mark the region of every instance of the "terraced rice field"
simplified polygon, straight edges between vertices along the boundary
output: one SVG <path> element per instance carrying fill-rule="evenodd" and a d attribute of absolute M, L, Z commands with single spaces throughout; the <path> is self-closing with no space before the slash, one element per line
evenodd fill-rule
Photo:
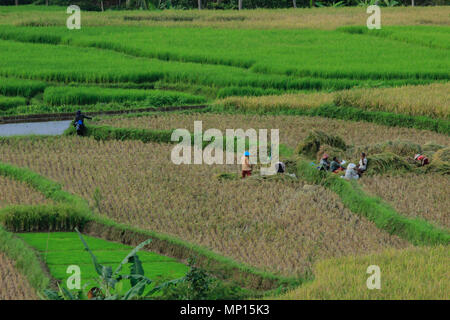
<path fill-rule="evenodd" d="M 372 176 L 366 175 L 357 182 L 367 194 L 380 197 L 397 211 L 385 206 L 350 184 L 323 185 L 328 188 L 283 176 L 264 179 L 255 175 L 246 179 L 220 179 L 226 174 L 240 174 L 239 165 L 174 165 L 170 158 L 173 145 L 114 140 L 106 141 L 72 136 L 0 138 L 0 161 L 30 169 L 61 184 L 64 190 L 83 197 L 91 206 L 80 211 L 102 216 L 125 225 L 178 238 L 184 243 L 205 247 L 220 255 L 259 269 L 290 277 L 314 275 L 315 280 L 282 296 L 288 299 L 448 299 L 448 246 L 414 247 L 410 244 L 445 243 L 448 235 L 432 226 L 449 230 L 449 176 L 412 169 L 406 161 L 425 144 L 433 151 L 440 147 L 439 172 L 446 173 L 449 138 L 449 7 L 383 8 L 383 29 L 366 30 L 366 8 L 323 8 L 287 10 L 164 10 L 160 12 L 131 11 L 83 12 L 82 30 L 70 31 L 66 29 L 66 8 L 36 6 L 0 7 L 0 118 L 21 115 L 83 111 L 117 111 L 178 105 L 210 104 L 209 112 L 163 114 L 156 112 L 130 116 L 100 117 L 86 123 L 116 127 L 165 130 L 183 128 L 193 132 L 194 121 L 203 121 L 203 129 L 280 129 L 280 143 L 292 150 L 316 128 L 332 136 L 340 136 L 351 148 L 346 151 L 350 158 L 370 147 L 368 156 L 397 148 L 402 158 L 388 154 L 378 159 L 405 164 Z M 36 250 L 54 278 L 64 282 L 68 263 L 81 265 L 83 284 L 95 277 L 94 269 L 76 234 L 67 233 L 20 233 L 20 238 Z M 4 254 L 0 253 L 0 299 L 31 299 L 36 295 Z M 0 177 L 0 210 L 8 205 L 54 204 L 25 184 Z M 140 256 L 148 277 L 161 281 L 185 276 L 188 267 L 170 258 L 143 251 Z M 87 236 L 90 247 L 106 265 L 119 262 L 131 248 Z M 3 250 L 33 263 L 29 270 L 22 267 L 29 280 L 41 271 L 31 251 L 21 255 L 26 245 L 5 231 Z M 366 290 L 367 268 L 372 263 L 382 268 L 382 290 Z M 127 139 L 135 137 L 136 130 L 120 130 Z M 43 285 L 46 279 L 34 277 L 33 287 Z M 401 168 L 421 173 L 399 175 Z M 389 147 L 382 149 L 386 141 L 395 141 Z M 402 216 L 431 222 L 405 220 Z M 333 120 L 328 118 L 350 119 L 355 121 Z"/>
<path fill-rule="evenodd" d="M 0 300 L 38 300 L 38 297 L 35 292 L 30 286 L 24 277 L 19 273 L 15 270 L 14 262 L 7 258 L 4 254 L 0 252 Z"/>
<path fill-rule="evenodd" d="M 441 227 L 450 228 L 450 199 L 448 196 L 448 187 L 450 184 L 450 178 L 448 175 L 432 174 L 422 174 L 418 175 L 412 174 L 407 175 L 391 176 L 378 176 L 366 177 L 360 181 L 367 191 L 384 199 L 404 215 L 410 217 L 420 217 L 429 221 Z"/>
<path fill-rule="evenodd" d="M 175 165 L 170 162 L 170 154 L 172 146 L 132 141 L 98 142 L 92 139 L 79 139 L 75 137 L 42 139 L 32 144 L 25 140 L 18 140 L 12 145 L 2 145 L 0 149 L 6 156 L 5 160 L 20 166 L 26 166 L 43 175 L 62 183 L 66 190 L 80 195 L 94 203 L 93 196 L 97 187 L 102 197 L 98 210 L 101 214 L 123 223 L 176 236 L 188 241 L 205 246 L 221 254 L 263 269 L 290 275 L 303 273 L 319 258 L 379 251 L 387 247 L 408 247 L 407 243 L 378 229 L 371 223 L 345 209 L 335 194 L 319 187 L 312 193 L 303 191 L 303 183 L 292 185 L 280 182 L 238 181 L 219 181 L 215 176 L 224 172 L 237 172 L 237 167 L 197 165 L 188 167 Z M 73 158 L 73 150 L 83 151 Z"/>
<path fill-rule="evenodd" d="M 305 29 L 289 30 L 274 30 L 263 32 L 259 30 L 209 29 L 193 29 L 156 27 L 152 28 L 116 27 L 102 27 L 82 28 L 78 33 L 68 33 L 65 27 L 45 27 L 37 29 L 23 28 L 3 28 L 3 38 L 24 40 L 41 35 L 43 40 L 53 43 L 67 43 L 79 46 L 86 46 L 104 48 L 137 56 L 180 61 L 208 63 L 241 67 L 251 67 L 251 70 L 265 73 L 294 74 L 300 76 L 310 76 L 358 79 L 397 79 L 413 78 L 414 73 L 424 79 L 448 79 L 448 75 L 443 71 L 448 65 L 445 50 L 416 45 L 401 41 L 392 46 L 391 42 L 379 37 L 365 37 L 344 32 Z M 435 34 L 444 27 L 429 27 Z M 322 54 L 333 50 L 333 54 Z M 270 45 L 276 42 L 277 46 Z"/>
<path fill-rule="evenodd" d="M 307 136 L 312 129 L 320 128 L 328 133 L 342 137 L 348 144 L 359 145 L 368 145 L 390 140 L 400 140 L 423 144 L 432 142 L 443 145 L 450 145 L 450 140 L 448 136 L 424 130 L 383 126 L 369 123 L 327 119 L 318 117 L 281 116 L 263 115 L 219 114 L 211 114 L 200 113 L 196 114 L 184 114 L 156 115 L 139 117 L 107 118 L 98 123 L 124 128 L 160 129 L 160 130 L 182 128 L 188 129 L 190 133 L 194 131 L 194 121 L 202 121 L 203 129 L 216 128 L 223 132 L 227 129 L 231 128 L 235 129 L 239 128 L 246 129 L 250 128 L 259 129 L 279 129 L 280 141 L 293 149 Z"/>

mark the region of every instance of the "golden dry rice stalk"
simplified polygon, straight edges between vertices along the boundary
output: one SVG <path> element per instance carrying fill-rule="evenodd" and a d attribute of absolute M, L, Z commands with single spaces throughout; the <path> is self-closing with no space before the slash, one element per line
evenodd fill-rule
<path fill-rule="evenodd" d="M 281 109 L 292 109 L 307 110 L 316 107 L 318 107 L 323 104 L 333 102 L 333 94 L 331 93 L 319 92 L 321 93 L 300 93 L 292 94 L 276 95 L 253 97 L 228 97 L 216 102 L 227 107 L 232 107 L 237 110 L 251 110 L 265 112 L 275 111 Z"/>
<path fill-rule="evenodd" d="M 450 197 L 448 197 L 448 191 L 450 187 L 450 176 L 437 173 L 419 174 L 410 173 L 405 175 L 387 176 L 366 176 L 360 181 L 368 192 L 380 197 L 389 203 L 399 212 L 408 217 L 421 217 L 439 226 L 443 227 L 450 228 Z"/>
<path fill-rule="evenodd" d="M 450 83 L 436 83 L 428 85 L 405 86 L 394 88 L 353 89 L 336 92 L 334 101 L 337 105 L 358 107 L 366 110 L 375 111 L 384 111 L 415 116 L 426 116 L 435 118 L 450 119 Z"/>
<path fill-rule="evenodd" d="M 18 273 L 14 266 L 14 263 L 4 255 L 5 254 L 0 253 L 0 300 L 34 300 L 38 299 L 34 290 L 29 284 L 26 280 L 25 277 Z"/>
<path fill-rule="evenodd" d="M 374 145 L 381 141 L 394 140 L 410 141 L 421 145 L 431 143 L 445 146 L 449 144 L 449 136 L 425 130 L 397 127 L 390 127 L 364 122 L 358 122 L 316 117 L 307 117 L 283 115 L 233 114 L 194 113 L 190 114 L 162 114 L 149 116 L 135 117 L 121 117 L 105 118 L 100 124 L 124 128 L 134 128 L 166 130 L 173 128 L 184 128 L 193 133 L 194 127 L 194 121 L 202 121 L 203 129 L 217 128 L 224 133 L 226 129 L 236 129 L 240 128 L 245 130 L 252 128 L 256 130 L 263 129 L 279 129 L 280 142 L 294 148 L 310 134 L 311 130 L 318 129 L 330 134 L 342 137 L 348 145 Z"/>
<path fill-rule="evenodd" d="M 18 204 L 27 205 L 45 204 L 53 202 L 50 200 L 46 199 L 44 195 L 33 189 L 26 184 L 22 182 L 15 181 L 5 177 L 0 176 L 0 208 L 4 207 L 8 205 L 20 205 Z"/>

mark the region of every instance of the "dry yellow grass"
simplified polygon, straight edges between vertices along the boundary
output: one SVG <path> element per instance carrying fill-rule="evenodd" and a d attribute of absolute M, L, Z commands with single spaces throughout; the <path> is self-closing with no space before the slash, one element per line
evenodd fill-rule
<path fill-rule="evenodd" d="M 25 205 L 30 205 L 50 203 L 51 201 L 47 199 L 40 193 L 34 190 L 24 183 L 15 181 L 4 177 L 0 175 L 0 208 L 4 207 L 8 205 L 20 204 Z"/>
<path fill-rule="evenodd" d="M 203 121 L 203 129 L 216 128 L 225 133 L 225 129 L 252 128 L 257 129 L 279 129 L 280 137 L 280 142 L 294 148 L 309 134 L 312 129 L 318 129 L 343 138 L 347 144 L 362 145 L 368 145 L 390 140 L 396 140 L 409 141 L 421 144 L 432 142 L 443 145 L 450 145 L 450 140 L 448 136 L 424 130 L 384 126 L 363 122 L 356 122 L 315 117 L 283 116 L 228 114 L 198 114 L 165 114 L 133 118 L 107 118 L 99 123 L 120 127 L 154 129 L 185 128 L 193 132 L 194 120 Z"/>
<path fill-rule="evenodd" d="M 14 263 L 4 255 L 5 254 L 0 253 L 0 300 L 34 300 L 38 299 L 34 291 L 24 277 L 19 273 L 15 270 Z"/>
<path fill-rule="evenodd" d="M 366 177 L 360 181 L 367 191 L 376 195 L 388 202 L 399 212 L 409 217 L 421 217 L 439 226 L 443 227 L 450 228 L 450 198 L 447 193 L 450 187 L 450 177 L 437 174 L 409 174 L 400 176 L 378 176 Z"/>
<path fill-rule="evenodd" d="M 97 187 L 102 197 L 99 208 L 100 213 L 117 221 L 141 228 L 169 234 L 190 242 L 205 246 L 221 254 L 260 268 L 292 276 L 310 269 L 313 262 L 321 258 L 380 251 L 388 247 L 407 247 L 406 242 L 379 229 L 373 224 L 346 209 L 335 194 L 320 187 L 312 187 L 311 191 L 304 190 L 301 182 L 292 184 L 274 181 L 261 181 L 253 179 L 220 181 L 215 177 L 221 172 L 238 172 L 238 166 L 213 165 L 174 165 L 170 160 L 170 154 L 173 146 L 132 141 L 120 141 L 98 142 L 90 138 L 64 137 L 43 139 L 32 143 L 25 138 L 0 146 L 4 160 L 19 166 L 26 166 L 39 173 L 61 183 L 66 190 L 92 200 Z"/>
<path fill-rule="evenodd" d="M 236 11 L 232 10 L 199 10 L 176 11 L 168 10 L 160 12 L 126 11 L 108 11 L 103 13 L 95 12 L 83 12 L 82 21 L 83 26 L 110 26 L 114 25 L 149 26 L 207 27 L 228 28 L 255 28 L 259 29 L 272 28 L 291 29 L 301 28 L 332 29 L 343 26 L 354 25 L 365 25 L 368 15 L 365 7 L 347 7 L 345 8 L 305 8 L 269 10 L 265 9 Z M 432 6 L 428 7 L 406 7 L 382 8 L 382 26 L 401 25 L 448 25 L 450 8 L 446 6 L 440 7 Z M 54 25 L 65 26 L 67 15 L 63 7 L 60 11 L 35 11 L 27 10 L 23 12 L 13 12 L 2 15 L 1 24 L 27 25 L 31 24 L 38 25 Z M 132 17 L 132 20 L 124 17 Z"/>
<path fill-rule="evenodd" d="M 335 93 L 335 100 L 336 104 L 344 106 L 351 106 L 373 111 L 385 111 L 403 114 L 425 116 L 448 119 L 450 118 L 450 83 L 436 84 L 413 86 L 406 86 L 394 88 L 360 89 L 346 90 Z"/>
<path fill-rule="evenodd" d="M 450 251 L 448 246 L 440 246 L 438 247 L 418 247 L 401 250 L 388 250 L 382 253 L 359 257 L 351 256 L 338 259 L 332 259 L 319 262 L 314 269 L 316 277 L 314 281 L 275 299 L 300 300 L 350 299 L 354 300 L 365 299 L 399 299 L 403 300 L 418 299 L 439 299 L 448 300 L 450 296 L 449 268 L 450 260 Z M 370 275 L 366 273 L 369 265 L 376 265 L 380 267 L 381 289 L 368 290 L 366 282 Z"/>
<path fill-rule="evenodd" d="M 278 109 L 294 109 L 307 110 L 321 105 L 325 103 L 329 103 L 333 102 L 334 93 L 319 92 L 321 93 L 305 93 L 291 94 L 267 96 L 251 97 L 230 97 L 217 101 L 217 103 L 227 106 L 231 106 L 237 110 L 243 109 L 246 110 L 262 111 L 267 112 L 275 111 Z"/>

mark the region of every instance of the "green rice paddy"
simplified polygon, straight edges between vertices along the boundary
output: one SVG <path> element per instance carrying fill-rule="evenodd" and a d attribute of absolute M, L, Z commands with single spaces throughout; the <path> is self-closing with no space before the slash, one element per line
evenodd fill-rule
<path fill-rule="evenodd" d="M 79 265 L 81 272 L 81 284 L 82 288 L 86 284 L 91 287 L 94 283 L 93 280 L 98 278 L 90 255 L 85 249 L 77 233 L 73 232 L 53 232 L 51 233 L 21 233 L 17 235 L 38 252 L 41 259 L 48 267 L 50 273 L 53 278 L 60 281 L 64 284 L 71 274 L 66 273 L 67 269 L 70 265 Z M 188 272 L 189 268 L 185 265 L 172 258 L 160 255 L 154 252 L 140 251 L 138 253 L 139 258 L 142 262 L 146 276 L 158 283 L 159 282 L 181 278 Z M 126 256 L 133 248 L 133 247 L 114 242 L 110 242 L 94 237 L 83 235 L 88 245 L 101 264 L 115 268 Z M 127 267 L 124 267 L 124 271 L 127 272 Z"/>

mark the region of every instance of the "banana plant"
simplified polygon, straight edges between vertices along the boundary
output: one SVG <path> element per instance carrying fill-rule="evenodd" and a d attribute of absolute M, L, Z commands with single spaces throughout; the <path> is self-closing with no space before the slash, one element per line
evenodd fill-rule
<path fill-rule="evenodd" d="M 93 300 L 129 300 L 138 298 L 142 299 L 150 297 L 157 292 L 169 286 L 185 281 L 185 278 L 168 281 L 146 291 L 146 288 L 154 282 L 145 276 L 142 263 L 137 254 L 137 252 L 150 243 L 151 239 L 146 240 L 137 246 L 121 261 L 114 271 L 110 266 L 106 266 L 99 263 L 97 258 L 90 249 L 83 237 L 77 228 L 75 229 L 86 250 L 90 255 L 96 271 L 98 275 L 97 286 L 92 289 L 85 295 L 83 290 L 74 293 L 58 284 L 58 291 L 46 290 L 44 292 L 48 299 L 57 300 L 79 300 L 87 297 Z M 126 292 L 122 294 L 123 284 L 127 279 L 132 287 Z M 130 264 L 130 274 L 121 274 L 124 265 Z"/>
<path fill-rule="evenodd" d="M 328 4 L 326 3 L 319 2 L 315 2 L 315 5 L 318 7 L 341 7 L 345 6 L 345 2 L 343 1 L 339 1 L 337 2 L 333 1 L 333 2 Z"/>
<path fill-rule="evenodd" d="M 364 7 L 366 7 L 372 5 L 378 5 L 379 0 L 356 0 L 357 4 L 357 6 Z"/>
<path fill-rule="evenodd" d="M 387 7 L 393 7 L 399 4 L 400 3 L 394 0 L 383 0 L 384 5 Z"/>

